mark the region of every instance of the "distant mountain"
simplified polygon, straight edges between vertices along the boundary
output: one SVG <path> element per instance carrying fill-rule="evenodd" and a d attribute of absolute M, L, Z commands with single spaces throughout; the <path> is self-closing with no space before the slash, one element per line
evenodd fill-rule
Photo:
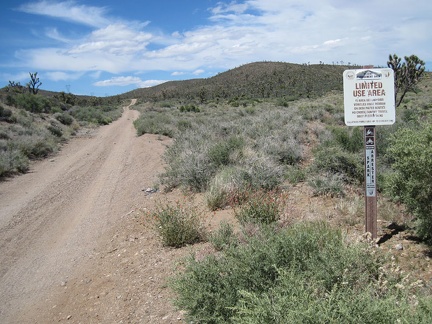
<path fill-rule="evenodd" d="M 219 74 L 213 77 L 204 79 L 195 79 L 180 81 L 171 81 L 149 88 L 141 88 L 119 95 L 123 98 L 139 98 L 146 101 L 155 101 L 172 99 L 205 101 L 209 100 L 243 98 L 288 98 L 315 97 L 320 96 L 332 90 L 343 90 L 342 72 L 351 67 L 335 65 L 303 65 L 279 62 L 255 62 L 238 67 Z"/>

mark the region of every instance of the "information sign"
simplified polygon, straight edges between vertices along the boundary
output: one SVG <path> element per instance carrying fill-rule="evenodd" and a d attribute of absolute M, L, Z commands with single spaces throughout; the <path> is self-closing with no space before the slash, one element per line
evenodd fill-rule
<path fill-rule="evenodd" d="M 343 74 L 344 102 L 345 124 L 348 126 L 359 126 L 392 125 L 396 121 L 394 90 L 394 71 L 389 68 L 378 69 L 372 68 L 370 69 L 345 70 Z"/>

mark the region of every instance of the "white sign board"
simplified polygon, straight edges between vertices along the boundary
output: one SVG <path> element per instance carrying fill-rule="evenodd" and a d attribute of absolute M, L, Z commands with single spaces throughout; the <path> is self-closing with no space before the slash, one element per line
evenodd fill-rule
<path fill-rule="evenodd" d="M 394 86 L 394 73 L 392 69 L 388 68 L 377 69 L 374 68 L 370 69 L 346 70 L 343 74 L 344 104 L 345 124 L 348 126 L 363 126 L 390 125 L 394 124 L 396 118 L 395 109 Z"/>

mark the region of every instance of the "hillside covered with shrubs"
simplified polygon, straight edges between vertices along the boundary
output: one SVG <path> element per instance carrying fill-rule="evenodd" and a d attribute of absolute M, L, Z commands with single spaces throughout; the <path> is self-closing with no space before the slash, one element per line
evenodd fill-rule
<path fill-rule="evenodd" d="M 166 168 L 159 181 L 164 190 L 180 189 L 191 194 L 198 193 L 204 196 L 207 208 L 214 211 L 232 209 L 241 229 L 237 232 L 228 224 L 221 224 L 219 231 L 206 235 L 200 232 L 199 215 L 196 210 L 177 205 L 160 207 L 150 214 L 156 221 L 155 228 L 166 245 L 178 247 L 208 239 L 217 252 L 201 260 L 192 256 L 185 264 L 185 271 L 173 278 L 172 287 L 177 294 L 176 304 L 187 312 L 191 321 L 211 323 L 323 322 L 390 323 L 401 321 L 427 323 L 432 319 L 430 264 L 430 244 L 432 237 L 432 150 L 431 119 L 432 115 L 431 74 L 426 72 L 414 90 L 406 93 L 397 111 L 397 122 L 391 126 L 377 126 L 379 218 L 390 227 L 382 228 L 381 232 L 394 228 L 411 233 L 411 237 L 424 245 L 423 253 L 399 262 L 375 247 L 381 242 L 354 243 L 341 233 L 343 228 L 363 224 L 364 147 L 362 127 L 347 127 L 344 123 L 342 83 L 342 67 L 328 66 L 297 66 L 298 71 L 311 70 L 314 74 L 303 73 L 304 81 L 298 88 L 288 89 L 286 79 L 276 88 L 278 72 L 272 73 L 271 67 L 285 68 L 291 65 L 260 63 L 247 69 L 267 67 L 264 77 L 269 76 L 268 91 L 259 92 L 258 78 L 244 73 L 243 67 L 209 79 L 167 84 L 139 92 L 141 117 L 134 122 L 139 135 L 149 133 L 172 137 L 175 141 L 165 151 Z M 309 187 L 313 197 L 332 198 L 335 204 L 333 212 L 315 216 L 326 224 L 305 221 L 295 222 L 295 215 L 287 214 L 283 197 L 297 188 Z M 244 82 L 227 81 L 231 90 L 223 95 L 223 82 L 217 83 L 218 77 L 229 79 L 228 74 Z M 317 79 L 317 75 L 326 76 L 307 91 L 307 80 Z M 331 71 L 330 75 L 319 74 L 320 69 Z M 338 224 L 337 228 L 327 227 L 330 222 Z"/>

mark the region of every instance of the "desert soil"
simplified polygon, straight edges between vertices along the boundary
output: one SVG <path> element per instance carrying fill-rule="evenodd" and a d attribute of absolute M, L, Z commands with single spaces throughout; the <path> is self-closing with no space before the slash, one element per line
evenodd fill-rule
<path fill-rule="evenodd" d="M 142 213 L 152 207 L 159 193 L 146 192 L 146 188 L 152 188 L 157 181 L 157 175 L 163 170 L 162 153 L 171 140 L 153 135 L 137 136 L 132 122 L 140 114 L 126 106 L 121 118 L 109 125 L 76 137 L 63 147 L 60 153 L 50 159 L 35 163 L 27 174 L 0 182 L 0 323 L 54 323 L 66 321 L 72 323 L 182 323 L 182 313 L 175 310 L 170 301 L 171 296 L 165 280 L 175 271 L 175 260 L 188 253 L 186 249 L 179 250 L 163 248 L 152 230 L 143 220 Z"/>
<path fill-rule="evenodd" d="M 140 114 L 128 106 L 120 119 L 109 125 L 81 134 L 68 142 L 56 156 L 33 164 L 29 173 L 0 182 L 0 323 L 184 323 L 184 313 L 174 308 L 172 301 L 173 296 L 166 281 L 182 268 L 182 259 L 195 251 L 198 259 L 212 252 L 209 242 L 178 249 L 163 247 L 153 228 L 146 221 L 145 213 L 153 208 L 155 203 L 185 199 L 180 192 L 162 193 L 147 189 L 154 188 L 164 167 L 162 157 L 164 150 L 172 142 L 169 138 L 153 135 L 136 136 L 133 122 Z M 307 184 L 289 188 L 285 217 L 290 223 L 293 219 L 310 220 L 320 218 L 343 226 L 348 237 L 361 238 L 364 230 L 363 219 L 346 220 L 338 218 L 338 213 L 344 215 L 343 209 L 352 208 L 346 201 L 329 197 L 315 198 Z M 402 260 L 406 271 L 423 280 L 427 286 L 431 286 L 432 271 L 430 250 L 411 238 L 411 233 L 403 230 L 392 231 L 390 222 L 378 220 L 379 236 L 389 238 L 380 246 Z M 235 223 L 231 210 L 223 210 L 205 215 L 207 229 L 211 231 L 223 220 Z M 204 198 L 196 195 L 193 203 L 204 205 Z M 403 244 L 403 250 L 395 248 Z"/>

